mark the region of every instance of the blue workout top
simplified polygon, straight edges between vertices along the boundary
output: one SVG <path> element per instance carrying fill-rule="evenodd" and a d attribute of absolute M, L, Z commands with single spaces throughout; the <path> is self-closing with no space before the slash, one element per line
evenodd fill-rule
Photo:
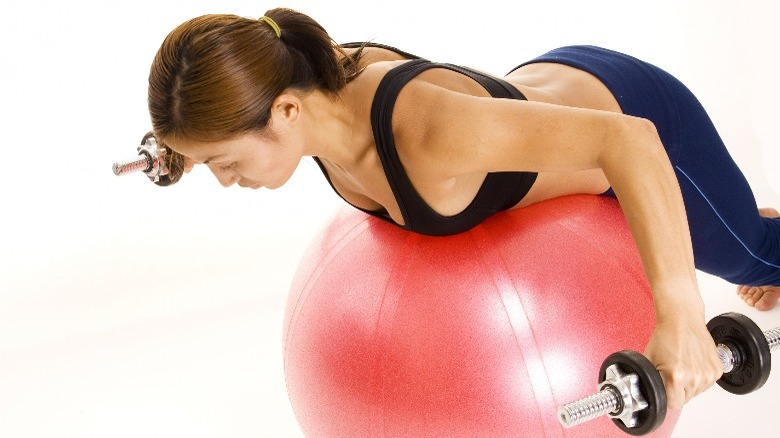
<path fill-rule="evenodd" d="M 465 67 L 429 61 L 384 45 L 370 44 L 394 51 L 412 60 L 390 70 L 380 82 L 372 103 L 371 120 L 375 143 L 384 171 L 405 222 L 404 228 L 421 234 L 438 236 L 454 234 L 468 230 L 499 211 L 508 209 L 515 205 L 527 194 L 537 177 L 537 173 L 523 172 L 497 172 L 488 174 L 474 199 L 464 211 L 452 216 L 441 215 L 431 208 L 420 196 L 409 179 L 397 154 L 392 131 L 392 112 L 399 93 L 404 86 L 417 75 L 431 68 L 445 68 L 468 76 L 484 87 L 494 97 L 526 100 L 524 96 L 514 87 L 505 81 Z M 352 205 L 364 212 L 395 224 L 384 209 L 377 211 L 368 210 Z M 333 185 L 324 166 L 318 158 L 314 157 L 334 191 L 341 196 Z M 361 45 L 353 43 L 342 47 L 353 47 Z"/>

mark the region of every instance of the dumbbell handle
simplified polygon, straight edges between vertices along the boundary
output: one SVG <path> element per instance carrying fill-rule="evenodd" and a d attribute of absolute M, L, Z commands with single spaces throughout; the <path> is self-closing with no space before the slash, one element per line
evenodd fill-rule
<path fill-rule="evenodd" d="M 112 169 L 115 175 L 120 176 L 139 171 L 147 171 L 152 167 L 151 158 L 147 155 L 140 153 L 137 159 L 114 163 Z"/>
<path fill-rule="evenodd" d="M 624 404 L 617 392 L 608 388 L 598 393 L 574 402 L 569 403 L 559 408 L 558 415 L 560 423 L 565 427 L 572 427 L 602 416 L 609 415 L 617 416 L 621 414 L 620 409 Z M 737 357 L 729 346 L 724 344 L 718 344 L 717 348 L 719 357 L 723 366 L 724 375 L 730 372 L 740 364 L 735 363 Z M 780 327 L 763 332 L 771 351 L 780 350 Z"/>
<path fill-rule="evenodd" d="M 135 172 L 142 171 L 152 181 L 159 184 L 161 177 L 168 176 L 170 172 L 166 157 L 169 157 L 169 151 L 164 147 L 158 145 L 155 137 L 150 133 L 145 136 L 141 144 L 137 149 L 139 155 L 135 158 L 127 161 L 114 163 L 112 169 L 115 175 L 120 176 Z"/>
<path fill-rule="evenodd" d="M 741 364 L 738 361 L 738 357 L 732 347 L 726 344 L 719 344 L 716 346 L 717 352 L 722 364 L 724 374 L 727 374 L 731 372 Z M 780 348 L 780 326 L 763 332 L 763 333 L 769 346 L 770 353 Z"/>

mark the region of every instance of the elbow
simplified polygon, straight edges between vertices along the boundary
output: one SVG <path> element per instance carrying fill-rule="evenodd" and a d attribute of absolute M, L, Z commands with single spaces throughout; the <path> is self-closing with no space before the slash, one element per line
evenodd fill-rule
<path fill-rule="evenodd" d="M 618 119 L 607 132 L 609 132 L 608 138 L 605 142 L 599 160 L 600 167 L 604 169 L 614 164 L 648 162 L 645 160 L 656 158 L 668 159 L 656 127 L 652 121 L 642 118 L 630 116 L 626 116 Z"/>
<path fill-rule="evenodd" d="M 656 127 L 654 123 L 648 119 L 636 117 L 632 117 L 632 122 L 637 126 L 632 129 L 636 132 L 638 137 L 648 140 L 648 142 L 653 144 L 662 146 L 658 132 Z"/>

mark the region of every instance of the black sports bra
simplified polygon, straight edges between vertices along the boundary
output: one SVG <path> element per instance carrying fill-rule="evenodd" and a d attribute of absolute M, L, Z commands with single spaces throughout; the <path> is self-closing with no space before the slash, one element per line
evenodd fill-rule
<path fill-rule="evenodd" d="M 454 234 L 465 231 L 477 225 L 498 211 L 505 210 L 515 205 L 527 194 L 537 177 L 537 173 L 523 172 L 502 172 L 488 173 L 476 196 L 466 209 L 454 216 L 444 216 L 432 209 L 420 196 L 414 188 L 405 171 L 396 151 L 392 130 L 392 112 L 399 93 L 408 82 L 420 73 L 431 68 L 446 68 L 467 75 L 485 88 L 494 97 L 526 100 L 524 96 L 514 87 L 505 81 L 471 69 L 450 64 L 432 62 L 384 45 L 370 43 L 369 46 L 384 48 L 413 59 L 390 70 L 381 81 L 374 96 L 371 112 L 371 122 L 377 150 L 386 176 L 405 222 L 404 228 L 421 234 L 438 236 Z M 373 211 L 354 206 L 362 211 L 397 225 L 384 210 Z M 332 188 L 341 196 L 333 185 L 322 162 L 314 157 Z M 358 47 L 363 43 L 349 43 L 342 47 Z"/>

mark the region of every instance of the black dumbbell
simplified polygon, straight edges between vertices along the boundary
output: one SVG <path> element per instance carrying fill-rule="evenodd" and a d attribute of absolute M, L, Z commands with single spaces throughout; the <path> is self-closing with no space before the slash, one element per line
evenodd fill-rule
<path fill-rule="evenodd" d="M 571 427 L 607 414 L 620 429 L 631 435 L 645 435 L 658 428 L 664 422 L 667 406 L 663 380 L 653 364 L 640 353 L 627 350 L 615 353 L 606 358 L 600 369 L 598 393 L 586 398 L 562 406 L 558 411 L 559 420 L 564 427 Z M 780 348 L 780 327 L 764 332 L 751 320 L 742 314 L 728 313 L 711 319 L 707 326 L 716 344 L 724 372 L 717 384 L 734 394 L 747 394 L 760 388 L 767 380 L 771 370 L 771 351 Z"/>
<path fill-rule="evenodd" d="M 724 374 L 717 382 L 719 386 L 731 393 L 743 395 L 750 393 L 762 387 L 768 379 L 771 369 L 771 351 L 777 348 L 780 341 L 780 327 L 764 332 L 750 319 L 743 315 L 735 313 L 727 313 L 714 318 L 708 323 L 707 327 L 718 347 L 718 353 L 724 366 Z"/>

